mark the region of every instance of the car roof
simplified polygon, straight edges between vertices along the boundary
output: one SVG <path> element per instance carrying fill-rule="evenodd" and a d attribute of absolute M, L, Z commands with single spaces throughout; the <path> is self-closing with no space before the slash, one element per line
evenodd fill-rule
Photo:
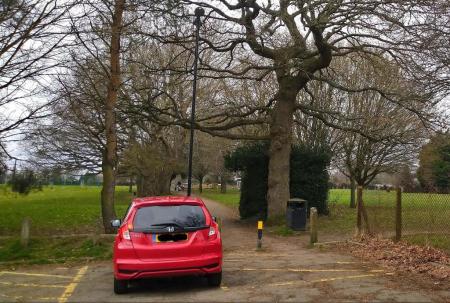
<path fill-rule="evenodd" d="M 142 197 L 133 199 L 133 203 L 137 206 L 145 204 L 146 205 L 165 205 L 163 204 L 172 205 L 188 204 L 193 205 L 204 205 L 203 201 L 199 198 L 195 197 L 181 196 L 153 196 L 151 197 Z"/>

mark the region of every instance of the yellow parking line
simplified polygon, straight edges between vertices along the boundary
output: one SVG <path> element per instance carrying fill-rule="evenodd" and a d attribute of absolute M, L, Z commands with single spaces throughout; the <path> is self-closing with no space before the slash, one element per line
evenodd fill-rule
<path fill-rule="evenodd" d="M 33 298 L 33 300 L 37 300 L 48 301 L 54 301 L 58 300 L 58 297 L 40 297 L 36 298 Z"/>
<path fill-rule="evenodd" d="M 299 272 L 357 272 L 362 270 L 352 269 L 305 269 L 285 268 L 235 268 L 231 268 L 226 270 L 235 271 L 278 271 Z"/>
<path fill-rule="evenodd" d="M 2 271 L 1 270 L 0 275 L 6 274 L 13 275 L 22 275 L 29 276 L 46 277 L 63 278 L 73 278 L 70 276 L 59 275 L 45 274 L 30 273 L 20 272 Z"/>
<path fill-rule="evenodd" d="M 369 277 L 379 276 L 379 274 L 366 274 L 362 275 L 346 276 L 339 277 L 329 278 L 328 278 L 313 280 L 309 282 L 311 283 L 324 282 L 328 282 L 337 280 L 354 279 Z"/>
<path fill-rule="evenodd" d="M 16 296 L 0 294 L 0 296 L 5 298 L 10 299 L 16 300 L 25 301 L 25 297 L 23 296 Z M 31 300 L 35 301 L 37 300 L 48 301 L 54 301 L 58 299 L 57 297 L 38 297 Z"/>
<path fill-rule="evenodd" d="M 32 287 L 36 287 L 53 288 L 64 288 L 64 286 L 60 285 L 48 285 L 44 284 L 28 283 L 18 283 L 10 282 L 0 281 L 0 284 L 4 285 L 13 286 L 17 286 Z"/>
<path fill-rule="evenodd" d="M 306 281 L 301 280 L 299 281 L 290 281 L 274 283 L 268 284 L 268 286 L 284 286 L 298 284 L 305 284 L 308 282 Z"/>
<path fill-rule="evenodd" d="M 243 252 L 239 252 L 233 253 L 235 252 L 229 252 L 231 253 L 226 253 L 223 255 L 228 256 L 235 256 L 252 257 L 256 256 L 261 257 L 288 257 L 292 256 L 288 254 L 278 254 L 263 252 L 255 253 L 257 252 L 247 252 L 249 253 Z"/>
<path fill-rule="evenodd" d="M 320 279 L 308 281 L 303 280 L 297 281 L 291 281 L 283 282 L 268 284 L 270 286 L 283 286 L 299 284 L 315 283 L 322 282 L 329 282 L 338 280 L 355 279 L 370 277 L 381 276 L 378 274 L 366 274 L 362 275 L 344 276 L 339 277 L 329 278 Z"/>
<path fill-rule="evenodd" d="M 3 297 L 9 299 L 19 300 L 23 299 L 23 296 L 11 296 L 5 295 L 0 293 L 0 297 Z"/>
<path fill-rule="evenodd" d="M 71 283 L 66 287 L 64 293 L 58 298 L 58 302 L 60 303 L 64 303 L 67 302 L 67 301 L 73 293 L 76 287 L 82 278 L 85 274 L 88 268 L 88 266 L 85 266 L 81 268 L 80 269 L 73 279 Z"/>

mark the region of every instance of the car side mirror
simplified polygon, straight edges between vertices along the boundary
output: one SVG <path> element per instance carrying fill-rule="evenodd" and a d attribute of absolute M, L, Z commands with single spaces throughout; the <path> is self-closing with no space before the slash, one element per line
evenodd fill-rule
<path fill-rule="evenodd" d="M 111 226 L 116 228 L 120 227 L 122 222 L 121 221 L 120 219 L 113 219 L 115 220 L 111 220 Z"/>

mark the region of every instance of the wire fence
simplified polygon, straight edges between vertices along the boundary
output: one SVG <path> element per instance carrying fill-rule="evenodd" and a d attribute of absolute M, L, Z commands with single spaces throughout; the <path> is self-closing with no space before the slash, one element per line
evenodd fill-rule
<path fill-rule="evenodd" d="M 395 215 L 396 213 L 396 192 L 391 190 L 390 191 L 374 190 L 363 190 L 363 200 L 367 213 L 367 222 L 364 222 L 366 231 L 370 233 L 387 237 L 391 237 L 395 235 L 396 227 Z"/>
<path fill-rule="evenodd" d="M 350 190 L 331 190 L 329 200 L 330 218 L 336 221 L 336 227 L 350 235 L 358 232 L 363 232 L 382 237 L 405 240 L 417 244 L 434 246 L 450 252 L 450 194 L 426 193 L 404 193 L 396 189 L 386 190 L 365 190 L 361 191 L 362 208 L 350 208 Z M 360 217 L 360 225 L 358 229 L 358 213 Z M 358 193 L 356 196 L 356 205 L 358 205 Z"/>

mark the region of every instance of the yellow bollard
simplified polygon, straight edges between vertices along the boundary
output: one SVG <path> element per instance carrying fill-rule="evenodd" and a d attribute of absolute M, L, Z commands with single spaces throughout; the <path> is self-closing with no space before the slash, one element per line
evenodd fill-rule
<path fill-rule="evenodd" d="M 258 232 L 257 249 L 261 249 L 262 247 L 262 242 L 263 226 L 263 221 L 258 221 L 257 228 Z"/>

